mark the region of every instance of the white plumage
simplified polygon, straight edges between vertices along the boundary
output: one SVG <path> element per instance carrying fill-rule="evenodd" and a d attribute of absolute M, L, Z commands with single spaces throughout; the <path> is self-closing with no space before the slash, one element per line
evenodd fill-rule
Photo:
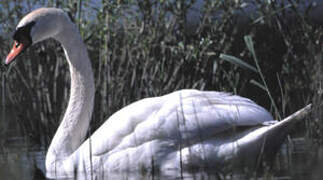
<path fill-rule="evenodd" d="M 86 48 L 82 41 L 76 26 L 72 23 L 63 11 L 55 8 L 42 8 L 32 12 L 23 18 L 18 25 L 15 40 L 19 44 L 26 45 L 29 41 L 21 40 L 20 36 L 29 36 L 33 44 L 40 41 L 51 37 L 60 42 L 64 49 L 70 69 L 71 81 L 71 90 L 69 103 L 63 119 L 50 145 L 46 158 L 46 169 L 48 177 L 66 177 L 75 175 L 75 172 L 83 172 L 87 173 L 121 171 L 139 171 L 143 169 L 151 170 L 157 168 L 163 172 L 191 168 L 211 168 L 222 171 L 228 168 L 243 166 L 255 167 L 261 154 L 270 157 L 276 152 L 287 134 L 286 125 L 272 120 L 272 116 L 263 108 L 259 106 L 249 99 L 221 92 L 190 90 L 177 91 L 160 97 L 148 98 L 138 101 L 125 107 L 111 116 L 90 138 L 84 141 L 92 113 L 94 96 L 94 83 L 91 65 Z M 20 48 L 16 45 L 13 52 L 8 55 L 6 63 L 12 61 L 20 52 Z M 30 32 L 22 34 L 17 31 Z"/>

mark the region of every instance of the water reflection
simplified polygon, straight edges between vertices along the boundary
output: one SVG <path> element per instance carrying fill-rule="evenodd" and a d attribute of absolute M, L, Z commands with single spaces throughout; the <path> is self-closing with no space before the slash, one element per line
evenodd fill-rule
<path fill-rule="evenodd" d="M 213 175 L 206 173 L 198 172 L 200 173 L 189 174 L 191 173 L 184 173 L 181 175 L 163 175 L 159 174 L 153 175 L 149 174 L 133 173 L 112 173 L 106 174 L 102 173 L 96 174 L 87 174 L 89 175 L 83 174 L 78 174 L 73 178 L 66 178 L 63 180 L 70 180 L 74 179 L 81 180 L 86 180 L 90 179 L 99 180 L 119 180 L 117 179 L 124 180 L 146 180 L 150 179 L 154 180 L 165 179 L 183 179 L 188 180 L 193 179 L 191 180 L 200 179 L 219 179 L 215 176 L 217 175 Z"/>
<path fill-rule="evenodd" d="M 45 151 L 35 151 L 30 147 L 26 147 L 23 142 L 24 138 L 15 138 L 9 140 L 11 141 L 2 142 L 0 160 L 0 179 L 8 179 L 17 180 L 23 179 L 28 180 L 41 179 L 45 179 L 44 173 L 45 167 Z"/>
<path fill-rule="evenodd" d="M 1 138 L 0 155 L 0 179 L 21 180 L 19 179 L 30 180 L 40 180 L 45 179 L 45 161 L 46 149 L 35 144 L 30 143 L 26 138 L 18 137 L 12 138 Z M 279 176 L 281 178 L 293 179 L 295 177 L 306 177 L 311 174 L 307 168 L 303 168 L 307 158 L 305 152 L 309 152 L 310 147 L 305 144 L 305 139 L 299 138 L 290 142 L 288 146 L 284 145 L 281 152 L 278 156 L 279 162 L 274 165 L 280 169 L 272 172 L 273 180 L 278 178 L 274 176 Z M 114 173 L 98 172 L 90 174 L 74 174 L 72 178 L 64 178 L 67 179 L 76 179 L 80 180 L 85 179 L 102 180 L 113 179 L 139 180 L 144 179 L 186 179 L 190 180 L 201 179 L 224 179 L 223 175 L 218 174 L 215 172 L 199 172 L 191 173 L 185 172 L 183 173 L 174 171 L 161 174 L 157 173 L 147 173 L 143 172 L 133 173 Z M 239 174 L 226 176 L 225 179 L 247 179 L 251 175 Z M 51 177 L 55 177 L 55 175 L 51 175 Z M 251 176 L 255 177 L 253 173 Z"/>
<path fill-rule="evenodd" d="M 39 180 L 46 179 L 45 174 L 45 163 L 46 150 L 34 150 L 33 147 L 27 147 L 23 141 L 26 139 L 22 138 L 15 138 L 11 139 L 9 143 L 7 142 L 7 146 L 2 146 L 0 158 L 0 179 L 21 180 L 21 179 L 28 180 Z M 68 180 L 72 179 L 83 180 L 91 179 L 95 180 L 120 179 L 135 180 L 154 179 L 158 180 L 159 179 L 218 179 L 216 174 L 204 173 L 206 172 L 191 173 L 169 172 L 165 174 L 155 174 L 139 172 L 137 173 L 110 173 L 98 172 L 91 174 L 84 174 L 82 173 L 74 174 L 74 177 L 70 178 L 53 178 L 55 179 Z M 55 177 L 55 175 L 51 174 L 51 177 Z"/>

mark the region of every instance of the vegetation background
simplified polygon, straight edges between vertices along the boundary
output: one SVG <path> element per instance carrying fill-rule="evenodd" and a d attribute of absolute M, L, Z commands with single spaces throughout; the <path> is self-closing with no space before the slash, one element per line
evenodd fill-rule
<path fill-rule="evenodd" d="M 0 0 L 0 57 L 5 58 L 12 45 L 12 34 L 18 21 L 27 13 L 36 8 L 45 6 L 62 8 L 67 11 L 78 25 L 83 38 L 87 45 L 95 76 L 96 92 L 94 113 L 90 133 L 94 131 L 113 113 L 130 103 L 143 98 L 163 95 L 180 89 L 191 88 L 206 90 L 226 91 L 250 98 L 270 111 L 276 119 L 281 119 L 310 103 L 314 103 L 314 111 L 308 119 L 296 127 L 293 137 L 304 137 L 310 148 L 302 168 L 307 168 L 309 173 L 316 172 L 322 167 L 323 155 L 322 84 L 322 32 L 322 26 L 308 17 L 311 6 L 301 12 L 299 7 L 306 0 L 286 0 L 268 3 L 258 0 L 253 1 L 255 12 L 248 17 L 241 11 L 242 1 L 205 0 L 198 17 L 198 23 L 193 23 L 187 12 L 194 10 L 194 0 L 101 0 L 69 0 L 65 1 L 53 0 Z M 1 145 L 0 152 L 5 151 L 6 139 L 18 136 L 24 137 L 25 141 L 47 148 L 66 107 L 69 94 L 69 74 L 62 48 L 57 42 L 50 40 L 32 47 L 12 65 L 8 67 L 1 63 L 1 81 L 0 88 L 1 112 L 0 131 Z"/>

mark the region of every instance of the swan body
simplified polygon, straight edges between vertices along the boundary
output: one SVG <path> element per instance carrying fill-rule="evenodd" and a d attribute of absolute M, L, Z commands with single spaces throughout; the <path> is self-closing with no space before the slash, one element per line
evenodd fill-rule
<path fill-rule="evenodd" d="M 66 112 L 58 129 L 51 143 L 46 156 L 46 172 L 48 177 L 67 177 L 72 176 L 77 172 L 90 172 L 135 171 L 156 168 L 162 171 L 177 170 L 184 168 L 214 168 L 220 170 L 230 167 L 245 165 L 250 166 L 256 166 L 260 155 L 272 157 L 279 148 L 287 134 L 288 123 L 274 121 L 270 113 L 250 100 L 242 97 L 221 92 L 192 90 L 181 90 L 159 97 L 147 98 L 128 105 L 114 114 L 89 138 L 85 140 L 86 132 L 88 128 L 92 113 L 95 89 L 91 65 L 86 48 L 76 27 L 62 10 L 54 8 L 42 8 L 34 11 L 25 16 L 18 24 L 14 37 L 15 43 L 6 60 L 7 64 L 14 60 L 24 49 L 31 45 L 48 38 L 54 38 L 62 44 L 68 62 L 71 78 L 71 86 L 70 97 Z"/>

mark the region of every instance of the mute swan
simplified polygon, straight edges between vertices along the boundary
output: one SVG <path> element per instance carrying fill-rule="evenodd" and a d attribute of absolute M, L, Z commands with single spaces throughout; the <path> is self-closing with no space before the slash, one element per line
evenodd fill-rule
<path fill-rule="evenodd" d="M 48 177 L 66 177 L 73 176 L 75 172 L 118 171 L 139 171 L 137 170 L 156 168 L 163 171 L 194 167 L 201 168 L 213 168 L 221 170 L 229 166 L 242 165 L 255 166 L 261 153 L 268 157 L 272 157 L 279 148 L 286 136 L 290 122 L 280 122 L 274 121 L 270 113 L 249 99 L 227 93 L 211 91 L 185 90 L 178 91 L 159 97 L 147 98 L 128 105 L 111 116 L 89 139 L 85 140 L 86 133 L 92 115 L 95 88 L 92 69 L 86 48 L 76 27 L 62 10 L 54 8 L 40 8 L 26 15 L 19 23 L 13 36 L 14 44 L 4 63 L 9 64 L 28 47 L 38 42 L 49 38 L 53 38 L 62 44 L 69 66 L 71 81 L 70 99 L 63 119 L 49 147 L 46 157 L 46 172 Z"/>

